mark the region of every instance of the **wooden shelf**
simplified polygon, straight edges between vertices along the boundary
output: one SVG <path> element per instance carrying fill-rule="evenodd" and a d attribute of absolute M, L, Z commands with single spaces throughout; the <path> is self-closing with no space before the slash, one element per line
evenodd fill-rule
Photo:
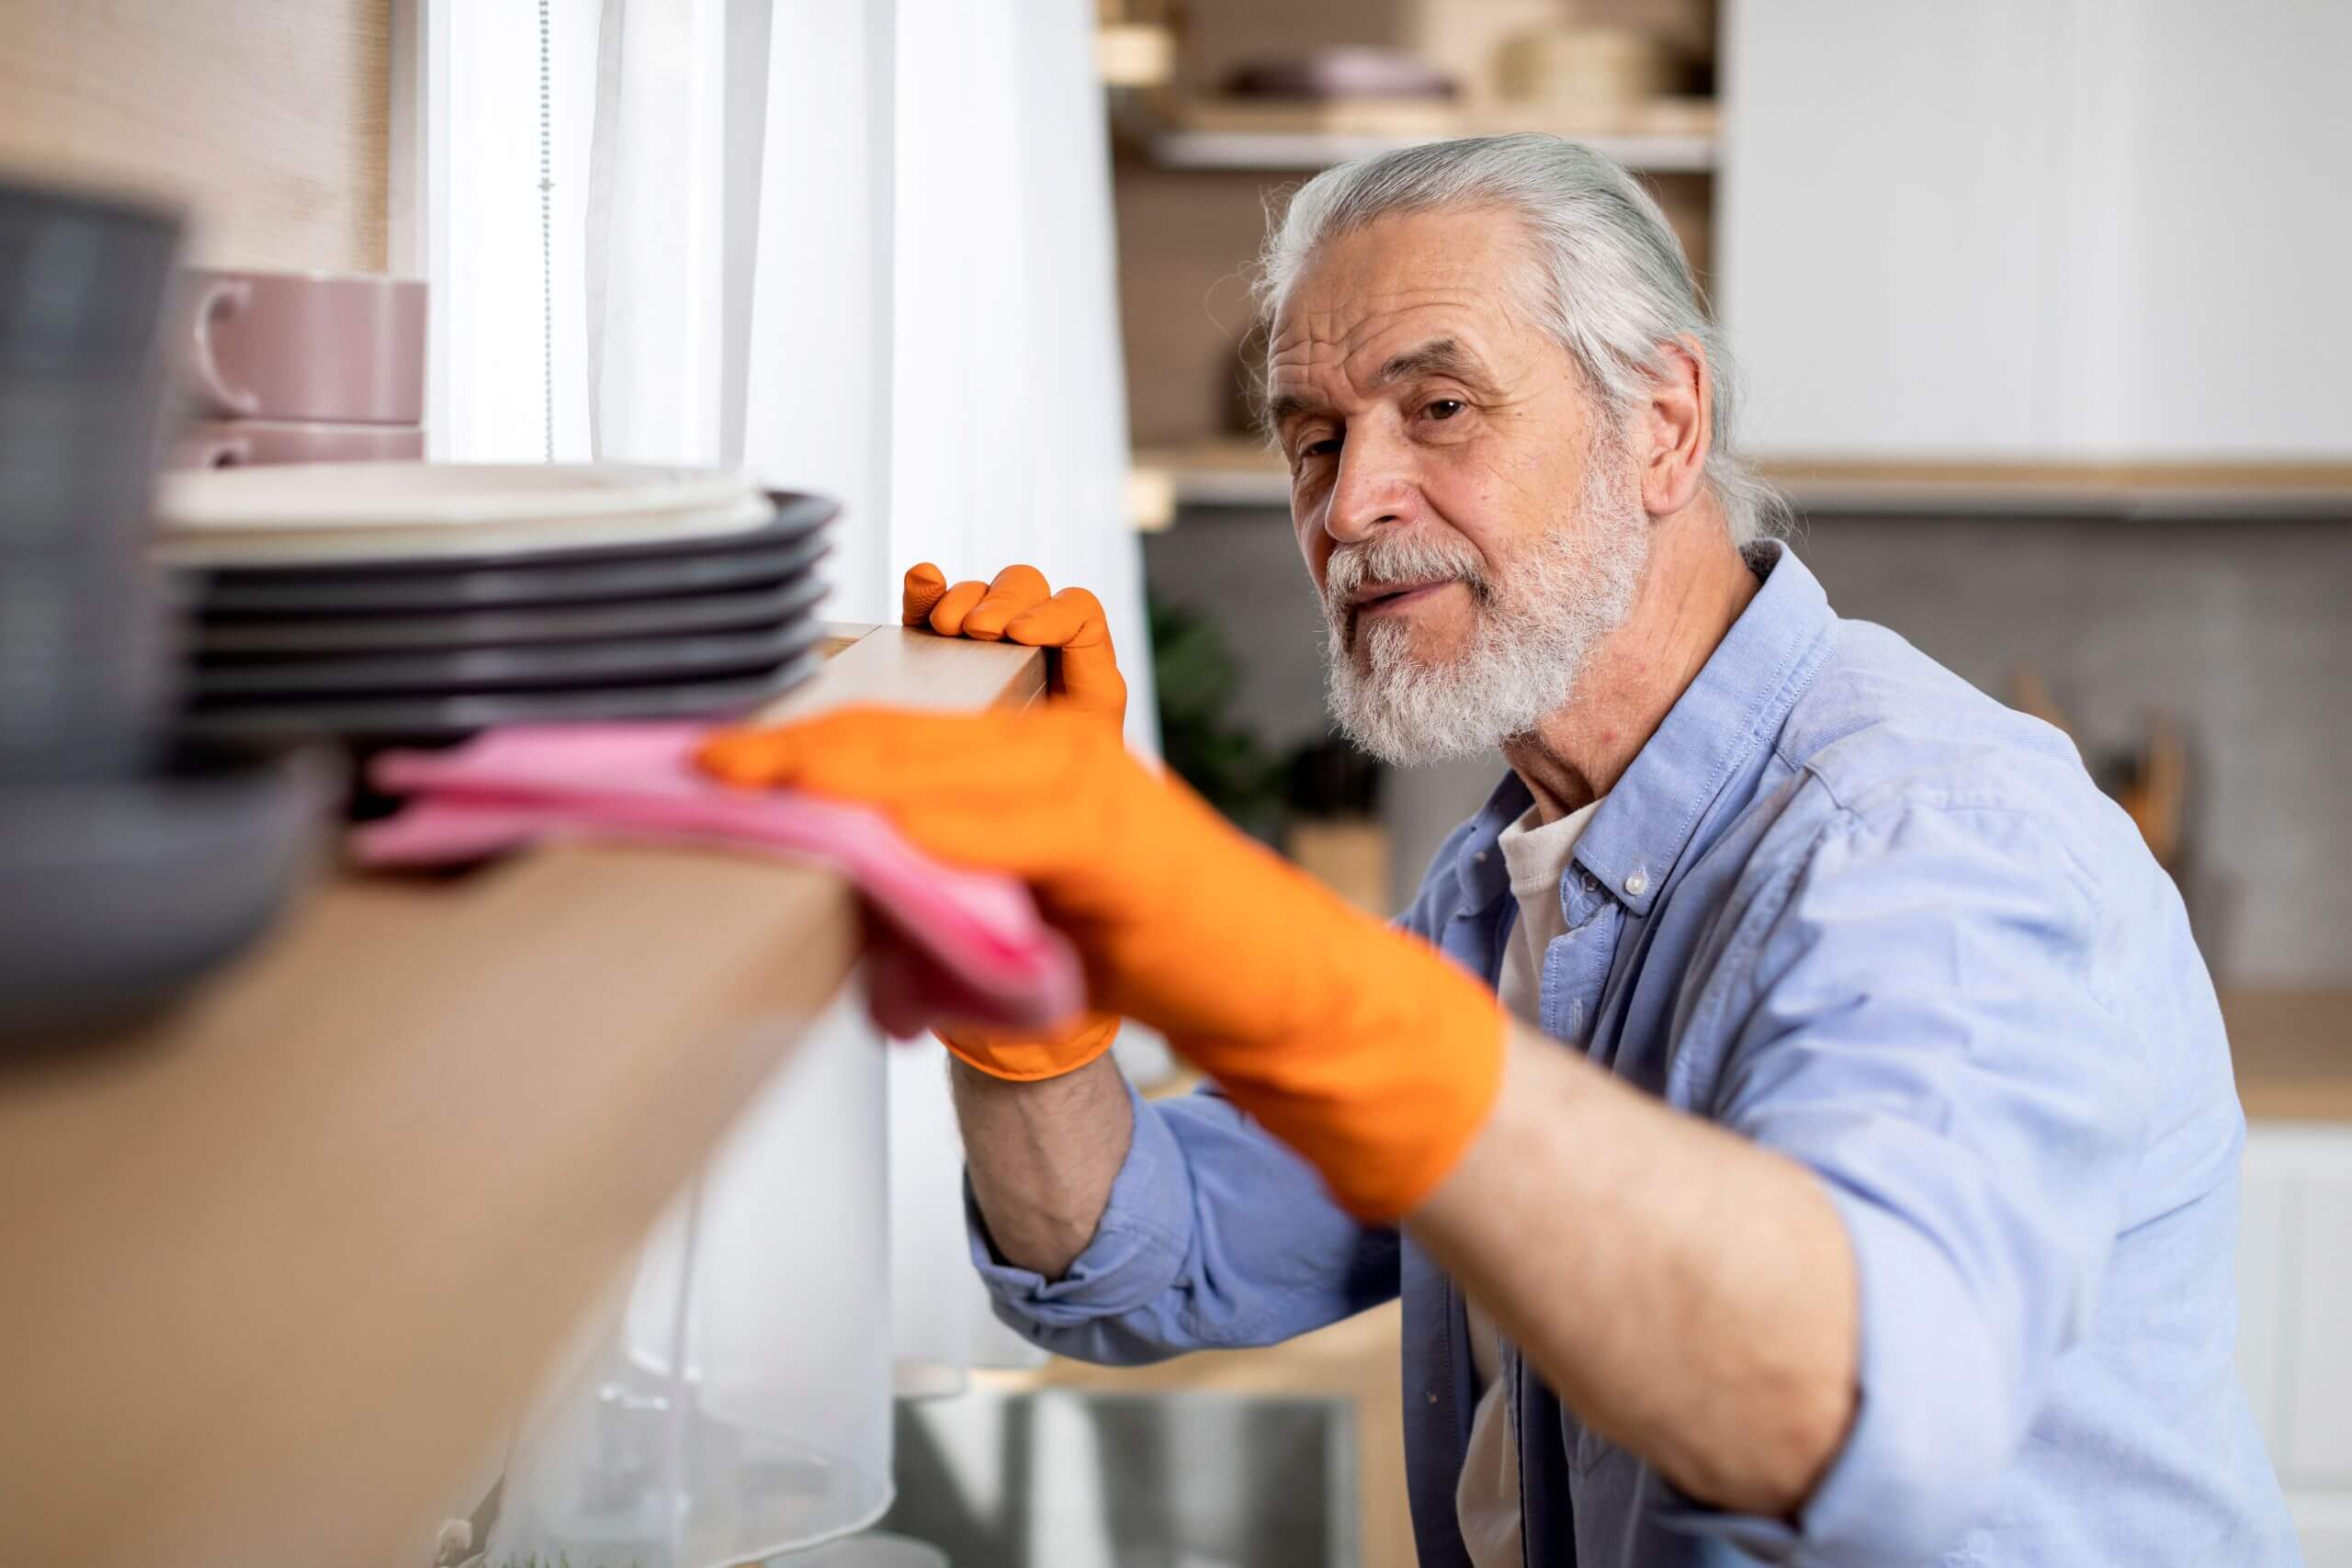
<path fill-rule="evenodd" d="M 1290 481 L 1279 457 L 1261 442 L 1241 435 L 1167 447 L 1139 447 L 1133 453 L 1133 471 L 1148 478 L 1150 488 L 1170 495 L 1174 507 L 1288 508 Z"/>
<path fill-rule="evenodd" d="M 1425 142 L 1472 135 L 1540 131 L 1574 137 L 1641 173 L 1702 173 L 1714 168 L 1717 144 L 1713 104 L 1670 99 L 1646 114 L 1579 123 L 1544 109 L 1483 109 L 1472 114 L 1443 102 L 1421 101 L 1298 105 L 1222 99 L 1175 99 L 1162 108 L 1129 95 L 1114 95 L 1114 114 L 1123 137 L 1155 164 L 1170 170 L 1305 172 Z"/>
<path fill-rule="evenodd" d="M 1763 465 L 1765 472 L 1804 513 L 2076 516 L 2128 521 L 2183 518 L 2231 520 L 2281 517 L 2352 518 L 2352 464 L 2224 463 L 2134 464 L 1883 462 L 1782 460 Z M 1171 447 L 1137 449 L 1135 468 L 1172 498 L 1175 507 L 1287 507 L 1290 484 L 1277 457 L 1254 439 L 1238 436 Z"/>
<path fill-rule="evenodd" d="M 257 953 L 136 1035 L 36 1066 L 12 1063 L 0 1095 L 1 1295 L 0 1506 L 13 1562 L 89 1564 L 379 1563 L 392 1540 L 432 1513 L 532 1388 L 541 1362 L 631 1256 L 668 1200 L 843 984 L 859 945 L 853 891 L 831 873 L 777 860 L 675 849 L 575 845 L 533 852 L 454 880 L 331 875 Z M 778 707 L 795 713 L 869 699 L 956 707 L 1028 703 L 1044 689 L 1042 654 L 890 628 L 835 628 L 828 668 Z"/>
<path fill-rule="evenodd" d="M 2127 520 L 2352 516 L 2352 464 L 2283 462 L 2030 462 L 1860 461 L 1778 459 L 1763 464 L 1765 473 L 1806 513 L 2074 515 Z"/>

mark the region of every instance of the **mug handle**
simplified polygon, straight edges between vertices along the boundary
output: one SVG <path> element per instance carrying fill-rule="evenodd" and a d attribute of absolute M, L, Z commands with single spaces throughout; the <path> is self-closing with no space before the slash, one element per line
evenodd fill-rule
<path fill-rule="evenodd" d="M 201 468 L 217 468 L 249 466 L 253 458 L 253 442 L 247 437 L 234 437 L 216 441 L 206 451 Z"/>
<path fill-rule="evenodd" d="M 249 466 L 254 457 L 253 442 L 247 436 L 190 437 L 180 442 L 174 448 L 169 467 L 180 470 L 209 469 Z"/>
<path fill-rule="evenodd" d="M 215 314 L 234 313 L 246 308 L 251 299 L 251 282 L 238 278 L 220 278 L 207 285 L 194 312 L 189 369 L 200 397 L 214 413 L 226 417 L 251 416 L 258 411 L 259 400 L 256 393 L 230 387 L 220 372 L 212 350 L 211 325 Z"/>

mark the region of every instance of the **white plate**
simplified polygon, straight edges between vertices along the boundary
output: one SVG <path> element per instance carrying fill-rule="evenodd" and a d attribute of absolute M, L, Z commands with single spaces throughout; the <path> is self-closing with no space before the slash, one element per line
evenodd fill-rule
<path fill-rule="evenodd" d="M 483 525 L 714 512 L 758 496 L 757 485 L 740 474 L 707 468 L 628 464 L 503 464 L 383 462 L 277 465 L 175 472 L 163 477 L 158 490 L 158 524 L 164 534 L 307 533 L 445 527 L 466 531 Z"/>
<path fill-rule="evenodd" d="M 774 508 L 756 491 L 740 499 L 693 510 L 556 515 L 552 517 L 440 521 L 411 525 L 263 525 L 248 530 L 165 531 L 155 545 L 155 558 L 166 565 L 191 569 L 404 562 L 476 558 L 488 554 L 575 550 L 618 546 L 639 546 L 751 533 L 771 521 Z"/>

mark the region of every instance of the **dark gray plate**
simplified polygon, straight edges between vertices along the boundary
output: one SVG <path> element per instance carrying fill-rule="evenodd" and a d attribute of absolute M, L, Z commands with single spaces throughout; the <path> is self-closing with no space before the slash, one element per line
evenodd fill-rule
<path fill-rule="evenodd" d="M 199 664 L 189 674 L 190 694 L 198 704 L 282 696 L 427 695 L 696 679 L 772 669 L 818 643 L 821 625 L 805 615 L 777 626 L 743 632 L 588 643 L 243 660 Z"/>
<path fill-rule="evenodd" d="M 501 725 L 638 719 L 731 716 L 748 711 L 802 682 L 821 665 L 823 656 L 812 650 L 769 670 L 719 679 L 446 695 L 418 694 L 360 698 L 283 699 L 198 705 L 186 716 L 187 728 L 197 734 L 227 739 L 266 740 L 330 735 L 357 740 L 392 739 L 417 743 L 460 738 L 478 730 Z"/>
<path fill-rule="evenodd" d="M 812 610 L 822 598 L 825 584 L 808 572 L 775 585 L 744 592 L 570 606 L 528 606 L 449 614 L 347 615 L 327 617 L 248 619 L 232 617 L 200 623 L 191 632 L 195 654 L 201 660 L 265 656 L 388 652 L 560 643 L 767 628 Z"/>
<path fill-rule="evenodd" d="M 530 555 L 445 559 L 426 568 L 411 561 L 320 568 L 223 570 L 184 574 L 187 596 L 205 619 L 319 616 L 343 613 L 459 612 L 505 606 L 571 605 L 745 590 L 779 584 L 811 566 L 829 547 L 823 528 L 833 508 L 823 502 L 814 516 L 802 508 L 780 509 L 774 524 L 742 533 L 650 546 L 613 547 Z"/>
<path fill-rule="evenodd" d="M 63 1043 L 88 1032 L 125 1024 L 174 998 L 257 937 L 311 871 L 313 850 L 338 785 L 329 759 L 311 752 L 257 759 L 188 748 L 150 775 L 0 788 L 0 1044 L 13 1050 Z"/>

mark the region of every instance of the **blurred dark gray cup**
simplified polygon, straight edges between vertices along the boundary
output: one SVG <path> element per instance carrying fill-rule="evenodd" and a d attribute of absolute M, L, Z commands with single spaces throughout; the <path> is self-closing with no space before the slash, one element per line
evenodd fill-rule
<path fill-rule="evenodd" d="M 161 343 L 181 227 L 174 215 L 132 204 L 52 189 L 0 184 L 0 780 L 116 776 L 140 768 L 151 754 L 174 702 L 161 584 L 149 558 L 150 496 L 164 381 Z"/>

